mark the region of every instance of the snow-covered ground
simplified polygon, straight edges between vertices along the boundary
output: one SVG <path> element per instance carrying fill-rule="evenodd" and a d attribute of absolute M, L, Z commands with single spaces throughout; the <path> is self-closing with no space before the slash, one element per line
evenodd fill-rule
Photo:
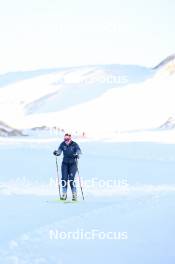
<path fill-rule="evenodd" d="M 109 260 L 113 263 L 174 263 L 175 259 L 173 234 L 175 211 L 175 183 L 174 179 L 175 171 L 174 165 L 175 159 L 175 143 L 155 142 L 152 133 L 152 141 L 139 140 L 135 142 L 125 135 L 126 140 L 83 140 L 79 140 L 83 153 L 79 162 L 79 166 L 86 201 L 81 200 L 81 193 L 79 189 L 79 204 L 65 204 L 53 201 L 58 194 L 55 182 L 56 173 L 55 158 L 52 153 L 62 139 L 44 139 L 39 142 L 35 139 L 2 139 L 0 148 L 1 162 L 0 199 L 1 219 L 0 231 L 1 235 L 0 262 L 5 264 L 42 263 L 54 264 L 69 263 L 105 263 Z M 115 239 L 101 239 L 110 232 L 115 235 Z M 79 235 L 83 236 L 90 231 L 91 239 L 81 239 Z M 63 235 L 60 238 L 58 232 Z"/>

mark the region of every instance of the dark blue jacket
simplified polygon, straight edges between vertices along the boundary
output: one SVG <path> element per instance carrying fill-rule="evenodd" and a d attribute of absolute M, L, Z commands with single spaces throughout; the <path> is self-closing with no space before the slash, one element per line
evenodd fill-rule
<path fill-rule="evenodd" d="M 60 145 L 58 149 L 58 153 L 61 154 L 63 151 L 63 162 L 75 162 L 75 158 L 74 155 L 77 154 L 82 154 L 81 150 L 79 146 L 76 142 L 72 141 L 71 142 L 68 146 L 64 141 L 60 144 Z"/>

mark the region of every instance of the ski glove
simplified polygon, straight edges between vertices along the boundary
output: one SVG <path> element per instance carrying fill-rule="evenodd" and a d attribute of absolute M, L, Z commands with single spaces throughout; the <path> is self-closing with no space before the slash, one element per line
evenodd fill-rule
<path fill-rule="evenodd" d="M 58 156 L 60 156 L 60 154 L 56 149 L 53 153 L 53 155 Z"/>
<path fill-rule="evenodd" d="M 75 159 L 79 159 L 79 155 L 77 154 L 73 154 L 73 155 Z"/>

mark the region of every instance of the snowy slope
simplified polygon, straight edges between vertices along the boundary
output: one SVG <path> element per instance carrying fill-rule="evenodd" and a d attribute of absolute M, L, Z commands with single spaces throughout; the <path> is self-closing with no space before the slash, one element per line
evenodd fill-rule
<path fill-rule="evenodd" d="M 64 128 L 74 131 L 75 130 L 84 130 L 87 134 L 104 133 L 113 133 L 117 131 L 128 131 L 144 129 L 152 129 L 160 127 L 167 119 L 175 113 L 174 96 L 175 74 L 167 71 L 167 65 L 166 68 L 160 70 L 150 79 L 140 84 L 130 84 L 123 87 L 114 87 L 104 92 L 98 97 L 83 103 L 72 106 L 61 111 L 50 112 L 39 114 L 28 115 L 22 120 L 23 125 L 31 127 L 39 125 L 41 126 L 45 124 L 49 126 L 57 125 Z"/>
<path fill-rule="evenodd" d="M 52 77 L 57 78 L 57 79 L 53 81 L 52 85 L 55 85 L 60 88 L 57 92 L 41 98 L 38 100 L 26 106 L 25 113 L 44 113 L 57 111 L 64 110 L 64 109 L 93 99 L 99 96 L 111 88 L 126 85 L 129 83 L 135 83 L 140 82 L 151 76 L 151 71 L 145 68 L 134 66 L 108 65 L 106 66 L 95 66 L 78 68 L 72 69 L 68 71 L 62 73 L 62 75 L 58 74 Z"/>
<path fill-rule="evenodd" d="M 175 111 L 175 107 L 173 99 L 174 95 L 175 75 L 174 57 L 170 57 L 152 70 L 134 66 L 106 65 L 108 66 L 91 66 L 65 69 L 52 73 L 27 80 L 21 81 L 12 85 L 9 85 L 0 89 L 1 107 L 0 118 L 18 128 L 49 127 L 55 127 L 63 128 L 72 132 L 79 131 L 84 132 L 88 135 L 92 135 L 101 133 L 105 135 L 111 133 L 126 131 L 149 129 L 154 129 L 160 127 L 169 117 L 174 115 Z"/>
<path fill-rule="evenodd" d="M 38 114 L 48 115 L 50 113 L 59 112 L 81 104 L 81 105 L 97 98 L 102 95 L 110 89 L 114 87 L 118 87 L 125 86 L 129 83 L 138 83 L 152 76 L 153 72 L 152 70 L 137 66 L 107 65 L 105 66 L 90 66 L 84 67 L 63 69 L 56 72 L 22 81 L 0 88 L 0 97 L 1 101 L 0 108 L 0 118 L 5 121 L 17 127 L 26 127 L 25 122 L 28 116 L 34 117 Z M 42 125 L 49 125 L 46 120 Z M 31 124 L 31 126 L 41 126 L 36 124 Z"/>

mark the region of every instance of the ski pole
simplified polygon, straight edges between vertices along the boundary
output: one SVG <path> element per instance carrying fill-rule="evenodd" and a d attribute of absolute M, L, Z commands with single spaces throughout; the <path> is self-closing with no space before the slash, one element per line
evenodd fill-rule
<path fill-rule="evenodd" d="M 57 183 L 58 185 L 59 197 L 61 200 L 61 195 L 60 186 L 60 182 L 58 169 L 58 165 L 57 156 L 56 159 L 56 164 L 57 176 L 57 180 L 58 182 Z"/>
<path fill-rule="evenodd" d="M 79 183 L 82 195 L 83 200 L 84 200 L 84 196 L 82 187 L 80 175 L 78 167 L 78 160 L 76 159 L 77 170 L 78 174 Z"/>

